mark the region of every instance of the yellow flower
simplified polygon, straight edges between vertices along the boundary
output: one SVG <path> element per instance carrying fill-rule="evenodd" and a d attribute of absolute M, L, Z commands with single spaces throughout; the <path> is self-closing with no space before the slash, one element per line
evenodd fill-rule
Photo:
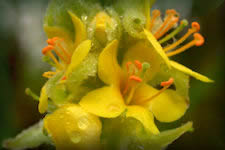
<path fill-rule="evenodd" d="M 175 36 L 185 28 L 188 24 L 187 20 L 183 20 L 181 21 L 179 26 L 176 25 L 179 21 L 179 15 L 175 10 L 171 9 L 170 9 L 166 11 L 165 19 L 161 19 L 160 12 L 159 10 L 154 10 L 152 13 L 151 21 L 150 19 L 149 12 L 145 11 L 146 18 L 147 18 L 146 29 L 144 29 L 144 32 L 146 36 L 149 41 L 159 53 L 168 65 L 173 67 L 173 68 L 191 76 L 195 78 L 204 82 L 213 82 L 212 80 L 198 73 L 193 71 L 186 67 L 174 61 L 168 59 L 170 58 L 167 57 L 171 57 L 185 51 L 193 46 L 200 46 L 204 44 L 204 39 L 202 35 L 198 33 L 196 33 L 200 30 L 200 26 L 197 22 L 193 22 L 191 27 L 185 35 L 178 40 L 172 43 L 172 44 L 165 43 L 170 40 L 174 40 Z M 176 49 L 179 45 L 183 43 L 188 37 L 192 35 L 193 33 L 194 38 L 192 41 L 179 48 Z M 168 34 L 167 33 L 172 30 L 174 30 Z M 162 46 L 165 45 L 166 44 L 166 46 Z"/>
<path fill-rule="evenodd" d="M 159 131 L 154 123 L 154 115 L 159 121 L 166 122 L 170 122 L 179 119 L 185 112 L 188 107 L 187 102 L 173 90 L 168 89 L 173 82 L 173 78 L 166 82 L 162 82 L 163 89 L 158 90 L 148 85 L 146 82 L 150 80 L 155 72 L 159 69 L 159 60 L 154 48 L 143 41 L 138 42 L 135 46 L 131 47 L 125 55 L 122 69 L 117 62 L 117 57 L 118 41 L 114 40 L 109 44 L 106 47 L 100 54 L 98 62 L 98 75 L 101 80 L 108 85 L 99 89 L 90 92 L 80 100 L 80 104 L 84 109 L 86 111 L 101 117 L 108 118 L 113 118 L 118 117 L 121 113 L 126 112 L 126 117 L 131 117 L 140 121 L 144 126 L 146 130 L 153 134 L 158 134 Z"/>
<path fill-rule="evenodd" d="M 102 126 L 100 120 L 95 116 L 84 111 L 79 105 L 75 104 L 68 104 L 58 109 L 53 113 L 49 115 L 46 116 L 44 120 L 44 127 L 45 129 L 51 137 L 54 142 L 56 146 L 57 150 L 65 150 L 84 149 L 97 148 L 100 141 L 101 130 Z"/>
<path fill-rule="evenodd" d="M 61 80 L 61 83 L 67 79 L 67 78 L 85 58 L 88 54 L 91 48 L 91 42 L 90 40 L 86 40 L 87 38 L 86 27 L 78 17 L 72 13 L 73 12 L 68 11 L 69 15 L 70 15 L 76 31 L 75 38 L 75 40 L 73 41 L 68 32 L 62 28 L 58 27 L 56 27 L 44 26 L 45 31 L 50 39 L 47 40 L 48 46 L 43 49 L 42 53 L 52 59 L 53 62 L 56 68 L 56 72 L 49 71 L 44 73 L 43 76 L 47 78 L 50 78 L 60 72 L 64 72 L 64 74 Z M 46 88 L 45 85 L 42 89 L 40 98 L 39 109 L 40 113 L 44 113 L 47 109 L 48 103 L 48 97 L 46 93 Z M 59 57 L 57 59 L 55 55 Z"/>

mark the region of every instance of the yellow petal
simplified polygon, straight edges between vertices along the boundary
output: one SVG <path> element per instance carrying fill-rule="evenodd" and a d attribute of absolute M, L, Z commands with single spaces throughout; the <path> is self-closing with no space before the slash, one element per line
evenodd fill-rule
<path fill-rule="evenodd" d="M 57 150 L 72 150 L 77 149 L 94 148 L 88 146 L 93 146 L 97 145 L 100 141 L 101 129 L 102 128 L 100 120 L 95 116 L 84 111 L 79 105 L 73 104 L 68 104 L 58 109 L 53 113 L 49 115 L 46 116 L 44 120 L 44 127 L 48 133 L 52 138 Z"/>
<path fill-rule="evenodd" d="M 122 96 L 120 93 L 119 89 L 113 86 L 109 86 L 111 87 L 104 87 L 93 91 L 84 96 L 80 102 L 80 105 L 88 112 L 96 115 L 101 117 L 108 118 L 113 118 L 118 116 L 124 111 L 125 107 Z"/>
<path fill-rule="evenodd" d="M 146 109 L 143 107 L 135 105 L 131 106 L 128 106 L 127 108 L 128 110 L 126 114 L 126 117 L 131 117 L 136 119 L 140 121 L 143 125 L 147 131 L 149 131 L 154 134 L 159 134 L 159 131 L 154 122 L 154 118 L 151 112 L 150 112 Z"/>
<path fill-rule="evenodd" d="M 169 59 L 166 54 L 163 50 L 160 44 L 159 43 L 152 34 L 152 33 L 145 29 L 144 28 L 144 32 L 148 40 L 153 47 L 156 52 L 158 53 L 168 66 L 169 68 L 170 66 L 170 64 Z"/>
<path fill-rule="evenodd" d="M 114 40 L 104 48 L 104 49 L 101 53 L 99 57 L 98 68 L 98 72 L 99 78 L 103 81 L 108 84 L 112 84 L 119 85 L 122 74 L 121 68 L 120 67 L 117 61 L 117 55 L 118 41 L 116 40 Z"/>
<path fill-rule="evenodd" d="M 184 115 L 188 107 L 188 104 L 186 100 L 182 97 L 175 92 L 177 91 L 171 90 L 166 90 L 158 96 L 146 103 L 144 106 L 148 107 L 151 112 L 153 113 L 157 120 L 161 121 L 162 122 L 171 122 L 177 120 Z M 146 84 L 144 84 L 138 88 L 135 93 L 133 100 L 134 104 L 136 100 L 136 102 L 142 102 L 150 98 L 157 93 L 160 91 Z"/>
<path fill-rule="evenodd" d="M 138 60 L 143 63 L 144 62 L 148 62 L 150 65 L 150 69 L 146 72 L 145 77 L 146 80 L 150 80 L 160 69 L 160 59 L 158 59 L 158 54 L 156 53 L 155 52 L 154 48 L 152 47 L 147 46 L 145 42 L 138 42 L 138 43 L 130 47 L 127 51 L 124 56 L 123 63 L 123 68 L 126 69 L 126 63 L 130 61 Z"/>
<path fill-rule="evenodd" d="M 173 68 L 174 68 L 191 76 L 201 81 L 206 82 L 214 82 L 214 81 L 205 76 L 193 71 L 190 69 L 174 61 L 170 61 Z"/>
<path fill-rule="evenodd" d="M 39 102 L 38 108 L 40 113 L 42 114 L 46 112 L 48 108 L 48 97 L 46 92 L 46 88 L 44 85 L 41 90 L 41 92 Z"/>
<path fill-rule="evenodd" d="M 60 27 L 52 26 L 44 25 L 44 29 L 48 37 L 49 38 L 58 37 L 63 39 L 66 44 L 67 47 L 68 45 L 68 48 L 71 52 L 73 49 L 73 42 L 71 36 L 70 37 L 69 32 L 64 29 Z"/>
<path fill-rule="evenodd" d="M 72 21 L 74 25 L 75 31 L 75 39 L 74 46 L 75 48 L 83 41 L 87 38 L 86 28 L 82 21 L 73 13 L 70 11 L 68 11 L 68 12 L 71 17 Z"/>
<path fill-rule="evenodd" d="M 187 101 L 182 97 L 175 92 L 177 91 L 171 90 L 167 90 L 151 101 L 149 107 L 152 112 L 156 118 L 158 120 L 162 122 L 172 122 L 177 120 L 181 118 L 185 113 L 188 108 L 189 105 Z"/>
<path fill-rule="evenodd" d="M 89 40 L 87 40 L 83 42 L 77 47 L 72 56 L 70 65 L 69 65 L 67 70 L 65 74 L 66 77 L 68 77 L 73 70 L 74 72 L 74 70 L 85 58 L 88 54 L 91 48 L 91 41 Z"/>

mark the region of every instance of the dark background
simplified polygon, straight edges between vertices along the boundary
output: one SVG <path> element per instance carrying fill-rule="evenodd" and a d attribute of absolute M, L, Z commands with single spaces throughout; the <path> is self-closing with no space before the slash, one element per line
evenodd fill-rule
<path fill-rule="evenodd" d="M 182 150 L 217 149 L 225 149 L 225 83 L 224 61 L 225 57 L 225 3 L 221 0 L 158 0 L 154 7 L 162 10 L 174 8 L 180 13 L 181 18 L 185 18 L 191 21 L 198 21 L 201 25 L 201 34 L 205 37 L 206 41 L 202 47 L 195 47 L 186 52 L 179 55 L 175 59 L 196 71 L 208 76 L 216 82 L 213 84 L 208 84 L 192 79 L 191 80 L 190 96 L 191 100 L 190 108 L 186 114 L 182 119 L 183 122 L 190 120 L 194 121 L 194 132 L 185 134 L 178 140 L 168 147 L 168 150 Z M 37 102 L 33 101 L 30 97 L 25 95 L 24 91 L 26 87 L 31 88 L 35 93 L 39 93 L 41 87 L 45 81 L 41 76 L 42 72 L 47 70 L 48 65 L 41 62 L 41 50 L 45 45 L 46 38 L 42 28 L 44 12 L 47 6 L 48 0 L 0 0 L 0 125 L 0 142 L 6 138 L 14 136 L 23 129 L 37 122 L 40 118 L 37 108 Z"/>

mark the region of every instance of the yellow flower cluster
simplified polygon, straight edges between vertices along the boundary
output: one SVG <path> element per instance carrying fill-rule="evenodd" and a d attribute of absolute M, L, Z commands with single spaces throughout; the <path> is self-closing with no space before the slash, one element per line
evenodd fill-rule
<path fill-rule="evenodd" d="M 204 42 L 204 38 L 198 32 L 200 29 L 199 23 L 194 22 L 189 30 L 183 37 L 169 45 L 164 46 L 165 42 L 171 39 L 183 29 L 187 24 L 187 20 L 182 20 L 179 26 L 177 25 L 179 21 L 179 14 L 174 10 L 167 10 L 164 19 L 161 19 L 160 10 L 154 10 L 150 16 L 149 12 L 150 8 L 146 7 L 145 15 L 146 17 L 146 26 L 140 34 L 143 34 L 144 39 L 137 39 L 126 51 L 121 63 L 117 62 L 119 45 L 123 43 L 116 39 L 109 41 L 98 57 L 98 77 L 106 84 L 103 87 L 93 90 L 80 99 L 79 103 L 75 104 L 71 102 L 68 102 L 62 106 L 58 106 L 57 110 L 45 117 L 44 122 L 44 126 L 47 132 L 52 138 L 57 148 L 61 150 L 78 148 L 77 149 L 87 148 L 90 143 L 97 146 L 100 139 L 102 125 L 99 118 L 114 118 L 118 117 L 125 112 L 125 118 L 133 118 L 141 122 L 148 133 L 156 135 L 160 133 L 154 122 L 154 118 L 161 122 L 172 122 L 182 117 L 186 111 L 189 105 L 188 100 L 177 93 L 174 89 L 170 88 L 174 83 L 173 77 L 167 81 L 161 82 L 161 89 L 157 89 L 147 83 L 155 77 L 160 70 L 161 64 L 165 64 L 170 69 L 175 69 L 204 82 L 214 82 L 208 78 L 193 71 L 174 61 L 170 60 L 170 57 L 180 53 L 195 45 L 200 47 Z M 56 70 L 43 73 L 43 77 L 51 78 L 59 73 L 63 73 L 63 77 L 58 80 L 59 84 L 64 84 L 72 73 L 87 56 L 92 48 L 92 41 L 87 38 L 87 30 L 83 22 L 72 12 L 68 11 L 73 23 L 76 32 L 74 41 L 63 28 L 46 26 L 44 28 L 49 37 L 48 46 L 43 49 L 43 54 L 51 58 L 55 65 Z M 105 12 L 99 12 L 91 23 L 95 24 L 96 32 L 96 37 L 106 44 L 107 26 L 112 21 L 109 15 Z M 43 86 L 40 97 L 39 108 L 40 113 L 45 113 L 48 108 L 48 97 L 46 91 L 46 86 Z M 192 34 L 194 35 L 194 40 L 183 46 L 176 49 L 183 42 Z M 171 30 L 175 30 L 169 33 L 167 32 Z"/>

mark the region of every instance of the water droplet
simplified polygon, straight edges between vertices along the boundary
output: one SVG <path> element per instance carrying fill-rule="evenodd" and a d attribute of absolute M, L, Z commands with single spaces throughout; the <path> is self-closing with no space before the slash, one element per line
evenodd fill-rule
<path fill-rule="evenodd" d="M 80 142 L 81 140 L 81 136 L 79 132 L 75 131 L 71 133 L 70 136 L 71 141 L 76 144 Z"/>
<path fill-rule="evenodd" d="M 81 117 L 78 122 L 78 125 L 79 129 L 84 130 L 88 127 L 89 123 L 89 121 L 87 117 Z"/>

